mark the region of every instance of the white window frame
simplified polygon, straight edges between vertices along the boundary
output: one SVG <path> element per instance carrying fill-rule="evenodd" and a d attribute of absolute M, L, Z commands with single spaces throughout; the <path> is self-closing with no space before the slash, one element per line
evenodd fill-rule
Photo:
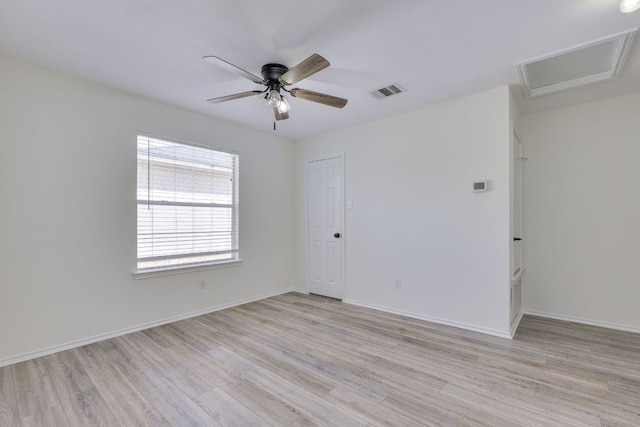
<path fill-rule="evenodd" d="M 236 152 L 219 150 L 207 146 L 184 141 L 154 136 L 144 133 L 137 133 L 137 169 L 137 231 L 136 235 L 137 249 L 136 269 L 133 274 L 135 278 L 143 278 L 174 274 L 191 271 L 233 266 L 240 264 L 239 247 L 239 156 Z M 230 208 L 231 231 L 226 228 L 221 231 L 230 233 L 230 247 L 220 250 L 187 252 L 181 249 L 172 254 L 156 255 L 142 242 L 141 225 L 141 208 L 153 209 L 154 206 L 190 207 L 195 209 L 202 208 Z M 153 143 L 187 150 L 191 147 L 196 152 L 222 158 L 231 163 L 231 203 L 213 203 L 216 196 L 215 190 L 211 187 L 211 202 L 178 200 L 181 196 L 192 194 L 175 184 L 175 200 L 166 200 L 165 196 L 160 199 L 152 194 L 155 188 L 153 182 L 153 156 L 150 148 Z M 190 235 L 196 247 L 196 224 L 192 223 L 192 232 L 180 232 L 178 224 L 175 231 L 168 234 L 175 234 L 175 240 L 168 240 L 178 248 L 184 237 Z M 194 171 L 197 166 L 216 168 L 216 166 L 203 157 L 188 160 L 193 163 Z M 174 157 L 175 168 L 184 170 L 184 158 Z M 154 221 L 151 221 L 152 232 L 143 238 L 155 240 L 160 232 L 154 231 Z M 156 165 L 157 170 L 166 170 L 167 166 Z M 162 157 L 161 161 L 166 162 L 167 157 L 157 156 L 156 163 Z M 175 222 L 179 223 L 180 215 L 176 213 Z M 209 258 L 203 261 L 195 261 L 196 258 Z M 146 153 L 142 150 L 146 141 L 147 146 Z M 148 266 L 153 263 L 162 264 L 164 260 L 164 265 Z M 146 162 L 146 168 L 140 166 L 141 162 Z M 215 259 L 226 255 L 230 255 L 224 259 Z M 192 262 L 179 262 L 191 258 Z M 213 248 L 215 243 L 212 237 L 211 243 Z M 193 194 L 197 197 L 203 193 Z M 146 197 L 145 190 L 142 185 L 146 185 Z M 141 258 L 141 252 L 146 253 Z"/>

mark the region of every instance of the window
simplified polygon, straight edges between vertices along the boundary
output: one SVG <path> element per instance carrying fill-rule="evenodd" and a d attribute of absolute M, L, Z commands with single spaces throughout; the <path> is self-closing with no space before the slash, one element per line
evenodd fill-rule
<path fill-rule="evenodd" d="M 137 268 L 140 272 L 191 266 L 238 260 L 238 166 L 239 160 L 238 155 L 189 144 L 163 140 L 138 134 L 137 148 Z"/>

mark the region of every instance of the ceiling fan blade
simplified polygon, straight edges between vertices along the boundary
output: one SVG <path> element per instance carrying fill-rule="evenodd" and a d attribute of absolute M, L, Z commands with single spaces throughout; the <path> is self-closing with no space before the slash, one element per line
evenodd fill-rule
<path fill-rule="evenodd" d="M 264 93 L 263 91 L 248 91 L 246 92 L 238 93 L 230 95 L 209 99 L 207 99 L 207 102 L 214 103 L 219 103 L 223 102 L 242 98 L 257 95 Z"/>
<path fill-rule="evenodd" d="M 330 64 L 326 59 L 318 54 L 313 54 L 289 70 L 280 77 L 279 80 L 282 84 L 289 85 L 295 84 L 295 83 L 316 73 L 329 66 Z"/>
<path fill-rule="evenodd" d="M 291 95 L 295 97 L 319 103 L 338 108 L 342 108 L 347 104 L 348 100 L 343 98 L 333 96 L 321 93 L 303 89 L 295 88 L 290 91 Z"/>
<path fill-rule="evenodd" d="M 276 107 L 273 107 L 274 114 L 277 121 L 284 120 L 289 118 L 289 116 L 288 112 L 285 112 L 281 113 Z"/>
<path fill-rule="evenodd" d="M 214 56 L 205 56 L 201 58 L 223 69 L 245 78 L 250 80 L 258 84 L 263 84 L 265 83 L 263 79 L 222 59 L 218 57 Z"/>

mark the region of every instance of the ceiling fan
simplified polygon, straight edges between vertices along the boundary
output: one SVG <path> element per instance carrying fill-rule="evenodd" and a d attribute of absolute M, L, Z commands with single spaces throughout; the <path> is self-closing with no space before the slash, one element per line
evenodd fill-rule
<path fill-rule="evenodd" d="M 338 108 L 344 107 L 347 103 L 347 99 L 299 88 L 286 89 L 286 87 L 294 84 L 316 73 L 331 65 L 325 58 L 318 54 L 313 54 L 290 69 L 282 64 L 270 63 L 263 65 L 261 71 L 262 77 L 259 77 L 216 56 L 204 56 L 203 59 L 219 67 L 266 87 L 264 90 L 254 90 L 210 99 L 206 101 L 213 103 L 219 103 L 251 96 L 263 95 L 268 105 L 272 107 L 276 120 L 283 120 L 289 118 L 290 105 L 281 91 L 285 92 L 294 97 Z"/>

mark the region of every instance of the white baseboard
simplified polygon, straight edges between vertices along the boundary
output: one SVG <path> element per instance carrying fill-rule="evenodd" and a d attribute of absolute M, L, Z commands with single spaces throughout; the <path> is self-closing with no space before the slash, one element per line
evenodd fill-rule
<path fill-rule="evenodd" d="M 524 309 L 524 314 L 552 319 L 577 323 L 593 326 L 595 326 L 618 330 L 640 334 L 640 327 L 637 327 L 606 322 L 592 320 L 569 316 L 560 315 L 552 313 L 541 312 L 533 310 L 528 310 Z"/>
<path fill-rule="evenodd" d="M 6 366 L 62 351 L 101 341 L 139 331 L 194 317 L 249 303 L 294 291 L 295 290 L 291 288 L 272 292 L 265 294 L 216 306 L 211 307 L 188 313 L 174 316 L 155 321 L 137 325 L 135 326 L 82 339 L 23 354 L 2 359 L 0 359 L 0 367 Z"/>
<path fill-rule="evenodd" d="M 295 292 L 307 295 L 310 293 L 305 289 L 299 288 L 293 288 L 292 291 Z"/>
<path fill-rule="evenodd" d="M 462 323 L 439 318 L 398 310 L 372 304 L 346 299 L 342 301 L 345 303 L 372 309 L 380 311 L 416 319 L 453 327 L 503 338 L 512 339 L 512 335 L 508 332 L 491 329 L 469 324 Z"/>

